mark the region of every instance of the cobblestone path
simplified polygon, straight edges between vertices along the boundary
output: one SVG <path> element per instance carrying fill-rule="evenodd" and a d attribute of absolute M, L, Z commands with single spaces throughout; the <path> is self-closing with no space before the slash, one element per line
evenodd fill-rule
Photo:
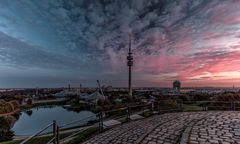
<path fill-rule="evenodd" d="M 223 144 L 240 144 L 240 112 L 223 112 L 222 114 L 218 115 L 214 115 L 200 121 L 195 124 L 192 129 L 190 136 L 190 143 L 195 144 L 203 144 L 207 143 L 216 144 L 220 143 Z"/>
<path fill-rule="evenodd" d="M 94 144 L 92 143 L 101 144 L 140 144 L 180 144 L 207 144 L 205 143 L 213 144 L 217 143 L 222 144 L 240 144 L 240 112 L 225 111 L 227 112 L 191 112 L 173 113 L 169 113 L 161 115 L 158 115 L 148 118 L 142 120 L 134 121 L 121 125 L 106 131 L 92 138 L 85 142 L 87 144 Z"/>

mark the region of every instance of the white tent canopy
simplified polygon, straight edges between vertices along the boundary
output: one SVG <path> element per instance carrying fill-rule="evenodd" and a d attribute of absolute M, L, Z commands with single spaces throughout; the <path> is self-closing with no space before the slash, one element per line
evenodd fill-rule
<path fill-rule="evenodd" d="M 94 101 L 97 100 L 95 101 L 101 100 L 105 100 L 105 96 L 102 95 L 102 93 L 101 95 L 97 89 L 94 93 L 87 95 L 81 95 L 81 99 L 88 101 Z"/>

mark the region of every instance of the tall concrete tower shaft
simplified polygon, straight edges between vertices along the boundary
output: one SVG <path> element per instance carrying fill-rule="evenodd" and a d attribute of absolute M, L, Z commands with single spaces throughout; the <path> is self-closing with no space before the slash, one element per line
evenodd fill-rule
<path fill-rule="evenodd" d="M 127 64 L 129 68 L 129 72 L 128 87 L 128 94 L 131 98 L 132 96 L 132 87 L 131 83 L 132 85 L 131 78 L 131 68 L 133 65 L 133 58 L 131 50 L 131 35 L 129 35 L 129 50 L 127 58 Z"/>

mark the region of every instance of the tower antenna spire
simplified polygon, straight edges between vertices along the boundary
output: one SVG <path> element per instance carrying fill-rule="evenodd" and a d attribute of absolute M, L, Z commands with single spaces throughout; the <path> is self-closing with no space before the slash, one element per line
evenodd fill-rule
<path fill-rule="evenodd" d="M 129 53 L 131 53 L 131 34 L 129 34 Z"/>

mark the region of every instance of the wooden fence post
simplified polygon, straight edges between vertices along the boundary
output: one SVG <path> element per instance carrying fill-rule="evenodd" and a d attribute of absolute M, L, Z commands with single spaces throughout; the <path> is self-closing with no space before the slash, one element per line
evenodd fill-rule
<path fill-rule="evenodd" d="M 160 113 L 160 102 L 158 100 L 158 116 Z"/>
<path fill-rule="evenodd" d="M 233 111 L 235 111 L 235 104 L 236 104 L 233 100 Z"/>
<path fill-rule="evenodd" d="M 56 134 L 57 128 L 56 121 L 54 119 L 53 124 L 53 138 L 54 136 L 53 144 L 56 144 L 56 138 L 57 132 Z"/>
<path fill-rule="evenodd" d="M 143 116 L 145 116 L 145 106 L 143 106 Z"/>
<path fill-rule="evenodd" d="M 103 130 L 103 121 L 102 110 L 99 114 L 99 132 L 102 132 Z"/>
<path fill-rule="evenodd" d="M 153 113 L 154 109 L 154 102 L 151 102 L 151 110 Z"/>
<path fill-rule="evenodd" d="M 127 120 L 129 123 L 130 119 L 130 109 L 128 105 L 127 110 Z"/>
<path fill-rule="evenodd" d="M 57 129 L 56 132 L 56 138 L 55 136 L 56 142 L 58 144 L 60 144 L 60 139 L 59 126 L 57 126 L 56 129 Z"/>

